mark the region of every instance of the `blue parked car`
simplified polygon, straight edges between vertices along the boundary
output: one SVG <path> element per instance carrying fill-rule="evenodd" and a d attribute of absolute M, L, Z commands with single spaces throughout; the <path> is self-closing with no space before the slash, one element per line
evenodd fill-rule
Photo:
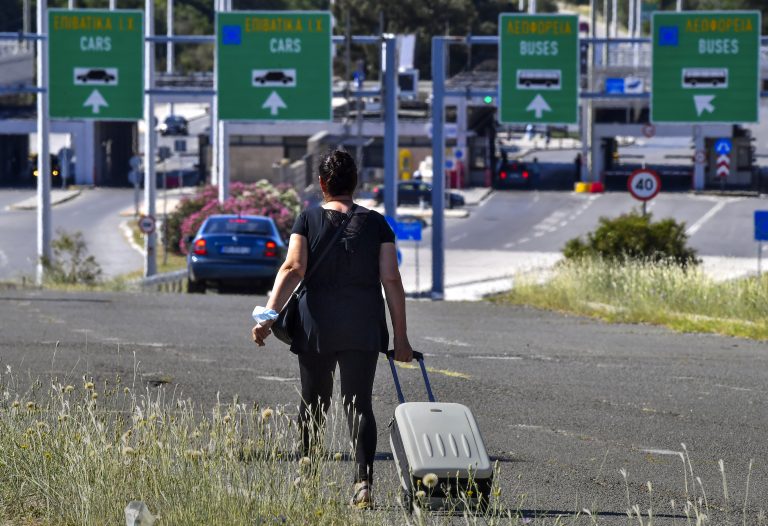
<path fill-rule="evenodd" d="M 195 236 L 190 239 L 190 249 L 187 257 L 188 271 L 188 293 L 204 293 L 209 284 L 215 284 L 219 289 L 224 284 L 236 284 L 256 288 L 261 292 L 266 292 L 272 285 L 278 270 L 284 259 L 287 248 L 273 220 L 269 217 L 242 215 L 212 215 L 203 223 Z"/>

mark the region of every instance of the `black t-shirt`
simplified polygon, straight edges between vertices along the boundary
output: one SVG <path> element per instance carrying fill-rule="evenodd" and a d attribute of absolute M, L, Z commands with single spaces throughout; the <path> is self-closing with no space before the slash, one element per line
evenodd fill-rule
<path fill-rule="evenodd" d="M 316 268 L 316 261 L 336 233 L 347 214 L 318 207 L 301 212 L 291 232 L 307 237 L 309 254 L 307 268 L 311 275 L 299 304 L 302 330 L 294 338 L 291 350 L 295 352 L 315 352 L 326 353 L 351 350 L 380 352 L 387 349 L 389 338 L 379 272 L 379 256 L 382 243 L 394 242 L 396 236 L 383 216 L 377 212 L 358 207 L 341 236 Z"/>

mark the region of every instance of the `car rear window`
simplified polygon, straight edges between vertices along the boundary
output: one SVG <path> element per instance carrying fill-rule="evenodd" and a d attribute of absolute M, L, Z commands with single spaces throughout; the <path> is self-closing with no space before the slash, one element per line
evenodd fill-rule
<path fill-rule="evenodd" d="M 270 223 L 265 220 L 259 220 L 240 218 L 215 218 L 209 219 L 203 231 L 206 234 L 214 234 L 218 233 L 225 234 L 241 234 L 272 235 L 272 229 Z"/>

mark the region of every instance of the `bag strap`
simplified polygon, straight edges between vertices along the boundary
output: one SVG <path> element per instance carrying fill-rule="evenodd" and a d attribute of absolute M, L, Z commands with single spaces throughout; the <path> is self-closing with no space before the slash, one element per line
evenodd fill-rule
<path fill-rule="evenodd" d="M 304 278 L 294 291 L 294 294 L 298 294 L 305 286 L 307 282 L 330 250 L 336 243 L 346 228 L 346 227 L 351 220 L 358 205 L 357 204 L 353 204 L 348 211 L 345 217 L 331 241 L 325 246 L 323 250 L 315 261 L 311 269 L 309 269 Z"/>

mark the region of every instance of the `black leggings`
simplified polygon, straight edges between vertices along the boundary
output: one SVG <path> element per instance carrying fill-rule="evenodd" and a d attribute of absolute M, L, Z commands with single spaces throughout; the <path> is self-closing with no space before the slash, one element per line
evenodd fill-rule
<path fill-rule="evenodd" d="M 372 482 L 373 464 L 377 441 L 377 428 L 372 406 L 372 391 L 378 357 L 378 353 L 367 351 L 346 351 L 334 353 L 323 354 L 312 352 L 306 352 L 299 354 L 302 399 L 299 414 L 299 422 L 302 434 L 303 455 L 308 456 L 311 452 L 312 447 L 317 447 L 323 422 L 330 403 L 333 386 L 333 375 L 338 362 L 340 373 L 341 394 L 350 434 L 354 446 L 356 463 L 355 482 L 366 481 Z"/>

